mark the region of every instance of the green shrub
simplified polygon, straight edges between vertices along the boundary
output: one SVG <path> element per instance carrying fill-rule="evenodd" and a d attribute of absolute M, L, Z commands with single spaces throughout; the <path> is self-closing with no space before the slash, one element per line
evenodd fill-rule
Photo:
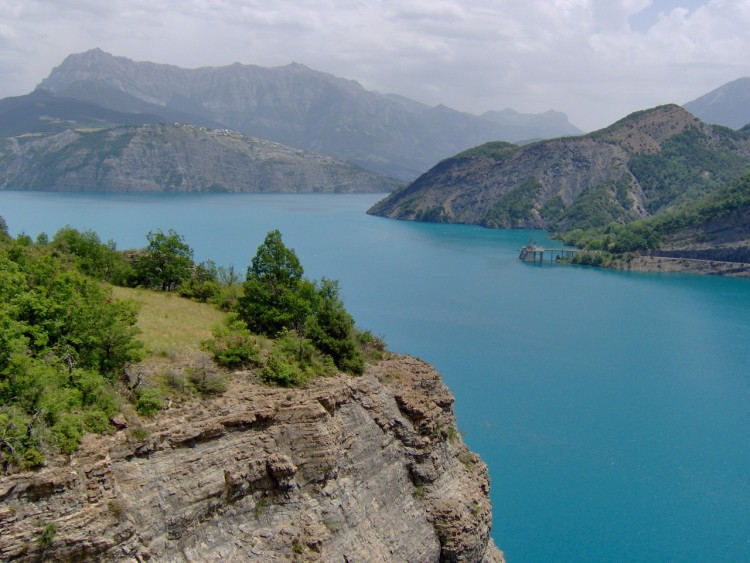
<path fill-rule="evenodd" d="M 223 367 L 232 368 L 246 367 L 260 364 L 260 348 L 257 337 L 251 334 L 243 322 L 233 315 L 227 322 L 225 326 L 216 327 L 213 331 L 213 338 L 204 342 L 203 345 L 206 350 L 213 354 L 215 361 Z"/>
<path fill-rule="evenodd" d="M 83 424 L 80 418 L 76 414 L 65 412 L 60 414 L 57 422 L 52 426 L 51 431 L 55 439 L 57 446 L 62 453 L 70 454 L 77 450 L 79 445 L 80 440 L 83 435 Z"/>
<path fill-rule="evenodd" d="M 148 438 L 149 434 L 148 430 L 144 427 L 139 424 L 131 429 L 129 433 L 130 437 L 133 441 L 139 442 L 144 440 Z"/>
<path fill-rule="evenodd" d="M 216 372 L 211 365 L 207 363 L 191 367 L 186 370 L 188 380 L 196 390 L 202 395 L 217 395 L 226 391 L 226 382 L 224 377 Z"/>
<path fill-rule="evenodd" d="M 307 319 L 307 333 L 313 344 L 324 354 L 331 357 L 336 366 L 341 370 L 359 376 L 364 370 L 364 355 L 356 340 L 353 318 L 345 309 L 342 301 L 339 296 L 339 285 L 337 281 L 323 278 L 318 289 L 318 299 L 314 314 Z"/>
<path fill-rule="evenodd" d="M 236 310 L 239 302 L 243 294 L 243 290 L 242 285 L 236 284 L 225 286 L 223 285 L 219 287 L 219 291 L 210 297 L 209 301 L 220 309 L 226 311 L 231 311 Z"/>
<path fill-rule="evenodd" d="M 156 415 L 163 407 L 163 401 L 157 390 L 150 388 L 145 388 L 138 393 L 136 403 L 136 410 L 140 415 L 152 417 Z"/>
<path fill-rule="evenodd" d="M 44 466 L 45 457 L 43 453 L 34 447 L 33 447 L 26 450 L 23 455 L 23 461 L 22 465 L 28 469 L 35 469 Z"/>
<path fill-rule="evenodd" d="M 261 372 L 261 380 L 267 383 L 284 387 L 288 387 L 299 386 L 307 381 L 305 374 L 300 368 L 298 363 L 291 359 L 284 353 L 278 350 L 273 350 L 267 359 L 266 363 Z"/>
<path fill-rule="evenodd" d="M 52 544 L 57 533 L 58 526 L 54 523 L 48 523 L 42 530 L 38 539 L 39 546 L 46 548 Z"/>
<path fill-rule="evenodd" d="M 356 339 L 365 356 L 368 361 L 375 362 L 380 361 L 383 357 L 386 347 L 385 342 L 382 337 L 375 336 L 370 330 L 365 330 L 363 331 L 356 331 Z"/>
<path fill-rule="evenodd" d="M 168 368 L 163 374 L 164 380 L 168 388 L 178 392 L 179 393 L 185 393 L 188 389 L 188 382 L 186 377 L 179 372 Z"/>
<path fill-rule="evenodd" d="M 87 431 L 101 434 L 107 432 L 110 428 L 109 416 L 104 412 L 100 410 L 92 410 L 84 414 L 84 425 Z"/>

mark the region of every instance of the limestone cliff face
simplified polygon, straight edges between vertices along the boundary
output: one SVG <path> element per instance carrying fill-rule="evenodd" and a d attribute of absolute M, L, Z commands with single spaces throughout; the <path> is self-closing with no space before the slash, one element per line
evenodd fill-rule
<path fill-rule="evenodd" d="M 111 436 L 89 436 L 73 459 L 54 460 L 38 472 L 9 475 L 0 480 L 0 559 L 30 561 L 48 558 L 57 560 L 268 561 L 293 559 L 311 561 L 502 561 L 502 555 L 490 538 L 491 516 L 488 473 L 482 461 L 467 449 L 456 432 L 452 396 L 432 367 L 409 357 L 391 356 L 358 378 L 340 376 L 316 381 L 309 389 L 277 389 L 237 380 L 222 397 L 171 409 L 147 424 L 148 437 L 135 441 L 127 428 Z"/>
<path fill-rule="evenodd" d="M 69 130 L 52 135 L 12 137 L 0 140 L 0 189 L 60 191 L 146 192 L 300 192 L 379 193 L 391 191 L 399 185 L 396 181 L 328 156 L 307 152 L 227 130 L 216 130 L 184 125 L 159 123 L 130 127 L 111 127 L 93 131 Z"/>

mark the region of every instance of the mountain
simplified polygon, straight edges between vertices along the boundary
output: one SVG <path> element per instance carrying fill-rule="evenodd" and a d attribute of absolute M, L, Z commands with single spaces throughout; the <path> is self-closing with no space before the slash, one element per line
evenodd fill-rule
<path fill-rule="evenodd" d="M 399 219 L 474 224 L 498 228 L 535 228 L 561 231 L 605 226 L 614 221 L 622 223 L 658 213 L 712 192 L 750 168 L 750 129 L 736 131 L 703 123 L 678 105 L 667 105 L 635 113 L 604 129 L 586 135 L 539 142 L 521 147 L 501 142 L 489 143 L 461 153 L 439 163 L 412 183 L 373 206 L 368 213 Z"/>
<path fill-rule="evenodd" d="M 92 103 L 76 99 L 56 96 L 42 90 L 37 90 L 27 95 L 0 99 L 0 137 L 39 133 L 58 133 L 71 128 L 98 128 L 116 125 L 140 125 L 151 122 L 164 121 L 163 117 L 146 113 L 125 113 L 102 107 Z"/>
<path fill-rule="evenodd" d="M 63 132 L 50 134 L 25 134 L 13 137 L 0 138 L 0 189 L 67 191 L 168 191 L 177 192 L 198 191 L 231 192 L 383 192 L 395 189 L 397 182 L 344 161 L 287 147 L 274 142 L 249 137 L 237 132 L 166 123 L 156 123 L 134 126 L 119 126 L 94 129 L 67 129 Z"/>
<path fill-rule="evenodd" d="M 401 179 L 412 179 L 440 159 L 472 146 L 491 140 L 504 139 L 513 141 L 580 133 L 562 114 L 553 113 L 536 116 L 514 115 L 512 123 L 494 116 L 475 116 L 442 106 L 430 107 L 400 96 L 384 95 L 365 90 L 360 84 L 293 63 L 283 67 L 269 68 L 236 63 L 230 66 L 185 69 L 174 66 L 134 61 L 95 49 L 68 57 L 37 87 L 59 95 L 89 101 L 120 111 L 157 113 L 178 110 L 184 117 L 176 121 L 194 123 L 187 116 L 219 123 L 225 127 L 293 146 L 337 156 L 371 170 Z"/>
<path fill-rule="evenodd" d="M 518 144 L 525 144 L 529 141 L 569 135 L 577 135 L 583 132 L 579 130 L 572 130 L 565 113 L 550 110 L 540 114 L 523 114 L 509 108 L 499 111 L 487 111 L 481 117 L 503 126 L 507 130 L 506 137 L 502 140 L 510 140 Z"/>
<path fill-rule="evenodd" d="M 722 125 L 738 129 L 750 123 L 750 77 L 744 77 L 728 83 L 684 105 L 686 109 L 705 122 Z"/>

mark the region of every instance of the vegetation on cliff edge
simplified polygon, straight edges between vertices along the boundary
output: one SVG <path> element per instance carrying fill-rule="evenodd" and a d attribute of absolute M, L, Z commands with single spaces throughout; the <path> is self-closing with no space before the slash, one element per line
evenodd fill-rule
<path fill-rule="evenodd" d="M 148 246 L 138 250 L 118 251 L 112 242 L 102 243 L 96 234 L 63 227 L 51 240 L 42 233 L 35 242 L 25 235 L 9 237 L 6 222 L 0 218 L 0 383 L 0 462 L 5 470 L 40 467 L 50 452 L 73 453 L 85 432 L 109 432 L 125 418 L 132 421 L 141 416 L 153 416 L 174 398 L 215 394 L 224 391 L 228 370 L 245 369 L 262 381 L 281 386 L 305 385 L 315 377 L 343 372 L 362 374 L 366 357 L 375 359 L 383 350 L 383 342 L 367 331 L 359 332 L 341 300 L 336 280 L 307 280 L 295 252 L 284 245 L 279 231 L 271 231 L 251 262 L 244 285 L 232 268 L 217 267 L 212 261 L 195 264 L 192 250 L 176 231 L 147 233 Z M 174 368 L 176 359 L 186 354 L 192 358 L 185 367 Z M 204 326 L 186 329 L 186 323 Z M 168 324 L 173 316 L 179 327 Z"/>

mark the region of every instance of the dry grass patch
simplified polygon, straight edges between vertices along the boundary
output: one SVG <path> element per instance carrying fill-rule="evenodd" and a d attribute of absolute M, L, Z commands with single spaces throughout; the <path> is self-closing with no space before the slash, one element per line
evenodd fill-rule
<path fill-rule="evenodd" d="M 130 299 L 140 304 L 141 308 L 138 317 L 138 328 L 143 332 L 140 336 L 148 353 L 172 358 L 200 348 L 201 342 L 212 337 L 212 328 L 223 323 L 228 314 L 220 311 L 210 304 L 199 303 L 183 298 L 176 294 L 149 290 L 113 287 L 113 296 L 118 299 Z"/>

